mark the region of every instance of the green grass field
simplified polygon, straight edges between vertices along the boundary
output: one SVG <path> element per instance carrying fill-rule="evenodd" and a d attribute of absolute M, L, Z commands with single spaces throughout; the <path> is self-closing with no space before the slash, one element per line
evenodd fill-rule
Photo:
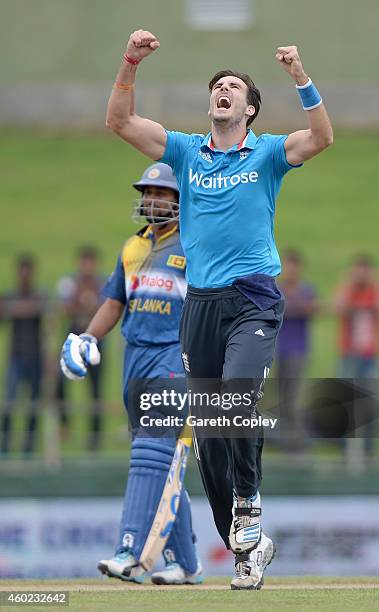
<path fill-rule="evenodd" d="M 206 610 L 224 611 L 257 610 L 264 612 L 339 612 L 363 610 L 371 612 L 378 610 L 379 594 L 379 579 L 375 577 L 344 578 L 284 577 L 284 578 L 268 578 L 262 591 L 236 592 L 230 590 L 228 578 L 209 578 L 203 586 L 173 587 L 158 587 L 146 584 L 141 586 L 116 583 L 101 580 L 37 581 L 7 581 L 0 584 L 0 592 L 6 590 L 55 590 L 69 591 L 69 608 L 80 611 L 153 610 L 159 612 L 165 610 L 202 612 Z M 43 608 L 48 610 L 60 609 L 56 606 Z M 10 610 L 14 607 L 4 607 L 4 610 Z"/>
<path fill-rule="evenodd" d="M 2 175 L 0 190 L 2 214 L 0 229 L 0 293 L 12 287 L 14 256 L 21 251 L 34 252 L 39 262 L 38 276 L 40 285 L 53 292 L 58 277 L 73 272 L 75 250 L 81 243 L 95 243 L 103 252 L 102 268 L 105 274 L 111 271 L 123 242 L 137 227 L 130 220 L 131 204 L 137 193 L 131 186 L 149 162 L 110 133 L 59 133 L 35 130 L 14 131 L 8 130 L 0 133 L 0 164 Z M 286 177 L 278 204 L 276 235 L 280 249 L 290 246 L 300 249 L 306 257 L 306 275 L 316 286 L 324 306 L 323 313 L 313 326 L 313 348 L 309 370 L 311 376 L 333 376 L 336 366 L 335 321 L 328 311 L 331 295 L 336 284 L 341 278 L 352 255 L 362 251 L 378 256 L 377 227 L 377 169 L 379 165 L 379 134 L 336 134 L 335 144 L 330 150 Z M 115 330 L 110 343 L 105 398 L 120 403 L 121 342 Z M 55 360 L 62 337 L 55 328 L 50 334 L 51 359 Z M 7 326 L 0 324 L 0 376 L 3 371 Z M 71 385 L 72 401 L 82 401 L 86 394 L 85 386 Z M 112 418 L 112 427 L 120 427 L 124 419 L 121 408 L 119 420 Z"/>
<path fill-rule="evenodd" d="M 32 80 L 36 82 L 64 80 L 74 81 L 109 80 L 112 76 L 129 33 L 141 27 L 153 31 L 163 42 L 158 56 L 150 58 L 141 72 L 141 78 L 150 82 L 206 80 L 212 74 L 226 64 L 239 66 L 240 70 L 253 74 L 257 82 L 284 78 L 274 62 L 274 51 L 279 44 L 297 44 L 304 53 L 307 69 L 314 79 L 324 78 L 333 81 L 338 79 L 374 81 L 376 75 L 375 66 L 378 13 L 378 3 L 374 0 L 362 1 L 358 12 L 352 0 L 319 0 L 314 8 L 299 0 L 283 3 L 272 0 L 256 0 L 252 3 L 255 23 L 246 30 L 230 31 L 199 31 L 191 29 L 186 18 L 186 6 L 192 6 L 188 1 L 165 0 L 163 12 L 161 3 L 148 0 L 129 2 L 122 0 L 108 0 L 107 4 L 100 0 L 53 0 L 15 1 L 0 0 L 2 16 L 0 44 L 0 53 L 4 60 L 2 68 L 2 81 Z M 351 40 L 359 49 L 359 54 L 351 52 Z M 37 24 L 43 32 L 43 36 L 35 36 Z M 223 45 L 226 36 L 229 44 Z"/>

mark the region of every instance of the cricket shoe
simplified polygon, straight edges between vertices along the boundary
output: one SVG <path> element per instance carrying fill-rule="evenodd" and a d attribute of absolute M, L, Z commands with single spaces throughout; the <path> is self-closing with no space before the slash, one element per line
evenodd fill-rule
<path fill-rule="evenodd" d="M 163 570 L 152 573 L 151 579 L 154 584 L 161 585 L 170 585 L 199 584 L 203 582 L 202 567 L 199 561 L 196 572 L 192 574 L 187 573 L 177 562 L 169 562 Z"/>
<path fill-rule="evenodd" d="M 253 550 L 257 545 L 261 537 L 261 525 L 260 521 L 261 509 L 261 505 L 259 491 L 254 497 L 238 500 L 235 495 L 234 499 L 232 512 L 233 516 L 229 536 L 229 541 L 231 549 L 235 554 L 247 553 Z"/>
<path fill-rule="evenodd" d="M 117 578 L 124 581 L 129 581 L 139 583 L 144 583 L 145 575 L 138 574 L 140 567 L 133 554 L 129 550 L 118 554 L 109 560 L 101 560 L 98 564 L 98 568 L 101 573 L 111 578 Z"/>
<path fill-rule="evenodd" d="M 271 539 L 262 532 L 260 541 L 256 548 L 249 553 L 236 554 L 235 559 L 235 576 L 231 582 L 231 590 L 260 590 L 264 583 L 264 572 L 275 556 L 275 547 Z"/>

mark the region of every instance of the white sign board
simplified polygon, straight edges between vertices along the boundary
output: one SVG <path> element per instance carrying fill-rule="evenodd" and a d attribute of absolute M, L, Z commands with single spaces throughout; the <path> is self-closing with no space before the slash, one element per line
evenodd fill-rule
<path fill-rule="evenodd" d="M 202 30 L 242 30 L 250 28 L 254 24 L 252 0 L 186 0 L 186 18 L 187 22 L 193 29 Z"/>
<path fill-rule="evenodd" d="M 99 559 L 112 557 L 118 534 L 122 500 L 118 498 L 64 499 L 51 500 L 30 500 L 16 499 L 0 500 L 0 578 L 41 578 L 98 576 L 96 566 Z M 354 497 L 268 497 L 263 499 L 263 526 L 266 533 L 273 538 L 277 546 L 277 557 L 268 572 L 273 575 L 371 575 L 379 573 L 379 496 Z M 233 571 L 233 556 L 225 548 L 214 526 L 212 515 L 206 499 L 196 497 L 192 502 L 194 528 L 198 538 L 198 549 L 207 575 L 231 575 Z"/>

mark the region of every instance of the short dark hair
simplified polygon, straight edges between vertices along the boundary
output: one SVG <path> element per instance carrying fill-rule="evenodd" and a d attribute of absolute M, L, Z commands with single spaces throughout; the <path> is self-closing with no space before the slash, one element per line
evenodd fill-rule
<path fill-rule="evenodd" d="M 288 261 L 292 262 L 296 264 L 300 264 L 304 263 L 304 259 L 302 255 L 297 249 L 291 248 L 287 248 L 283 253 L 283 258 L 284 258 Z"/>
<path fill-rule="evenodd" d="M 90 245 L 81 245 L 77 250 L 77 256 L 80 258 L 87 258 L 99 259 L 100 255 L 100 253 L 96 246 Z"/>
<path fill-rule="evenodd" d="M 364 266 L 369 268 L 373 268 L 375 267 L 375 263 L 374 259 L 371 255 L 364 253 L 358 253 L 353 257 L 352 261 L 352 265 L 355 266 Z"/>
<path fill-rule="evenodd" d="M 242 80 L 247 86 L 248 90 L 247 97 L 247 101 L 249 105 L 253 105 L 255 109 L 254 115 L 248 118 L 247 123 L 248 127 L 255 119 L 258 115 L 261 105 L 261 96 L 260 92 L 249 75 L 247 74 L 232 70 L 226 69 L 218 72 L 214 75 L 210 81 L 208 86 L 211 93 L 214 86 L 219 79 L 229 76 L 233 76 Z"/>
<path fill-rule="evenodd" d="M 20 253 L 17 257 L 16 261 L 17 267 L 27 267 L 33 269 L 35 266 L 35 259 L 33 255 L 33 254 L 24 252 L 26 253 Z"/>

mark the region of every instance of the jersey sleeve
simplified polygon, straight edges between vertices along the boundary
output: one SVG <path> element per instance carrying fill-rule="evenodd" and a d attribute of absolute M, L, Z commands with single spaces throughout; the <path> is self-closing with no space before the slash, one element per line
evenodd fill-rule
<path fill-rule="evenodd" d="M 123 265 L 121 259 L 119 255 L 115 269 L 109 277 L 104 286 L 101 293 L 104 298 L 110 298 L 118 301 L 123 304 L 127 304 L 127 299 L 125 285 L 125 277 Z"/>
<path fill-rule="evenodd" d="M 167 138 L 166 146 L 164 154 L 159 161 L 168 164 L 173 170 L 175 175 L 178 177 L 181 170 L 185 152 L 188 148 L 191 142 L 191 135 L 185 133 L 174 131 L 170 131 L 166 130 Z"/>
<path fill-rule="evenodd" d="M 273 155 L 274 169 L 277 176 L 279 178 L 283 177 L 288 171 L 292 169 L 301 167 L 303 164 L 294 165 L 290 164 L 287 160 L 285 148 L 285 142 L 289 135 L 272 135 L 271 138 L 272 153 Z"/>

